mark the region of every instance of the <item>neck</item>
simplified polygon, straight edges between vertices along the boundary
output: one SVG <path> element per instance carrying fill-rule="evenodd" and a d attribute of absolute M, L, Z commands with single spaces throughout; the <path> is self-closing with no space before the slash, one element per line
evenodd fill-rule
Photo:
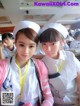
<path fill-rule="evenodd" d="M 59 52 L 52 57 L 54 59 L 58 59 L 59 57 Z"/>
<path fill-rule="evenodd" d="M 11 51 L 14 49 L 14 46 L 12 45 L 7 48 Z"/>
<path fill-rule="evenodd" d="M 18 64 L 20 68 L 24 67 L 28 62 L 30 60 L 25 61 L 21 59 L 17 56 L 16 55 L 16 60 L 17 66 Z"/>

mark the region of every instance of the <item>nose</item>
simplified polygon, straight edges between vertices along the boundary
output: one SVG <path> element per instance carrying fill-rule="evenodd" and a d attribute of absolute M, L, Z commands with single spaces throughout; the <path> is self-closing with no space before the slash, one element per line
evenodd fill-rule
<path fill-rule="evenodd" d="M 46 50 L 51 51 L 51 49 L 50 45 L 47 45 Z"/>
<path fill-rule="evenodd" d="M 29 53 L 29 48 L 27 47 L 25 47 L 24 51 L 25 53 Z"/>

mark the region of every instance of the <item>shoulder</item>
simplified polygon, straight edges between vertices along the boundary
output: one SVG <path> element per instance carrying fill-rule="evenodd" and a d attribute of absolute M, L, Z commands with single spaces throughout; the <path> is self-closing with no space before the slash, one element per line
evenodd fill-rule
<path fill-rule="evenodd" d="M 70 51 L 65 51 L 64 54 L 65 54 L 65 58 L 68 62 L 73 63 L 75 63 L 75 59 L 78 59 L 76 58 L 74 53 Z"/>
<path fill-rule="evenodd" d="M 74 54 L 73 52 L 69 51 L 62 51 L 62 56 L 64 59 L 68 64 L 73 64 L 71 63 L 75 64 L 75 60 L 77 59 Z"/>
<path fill-rule="evenodd" d="M 74 53 L 70 51 L 67 51 L 63 50 L 62 52 L 65 57 L 67 58 L 68 57 L 75 57 Z M 70 58 L 68 58 L 68 59 L 69 59 Z"/>
<path fill-rule="evenodd" d="M 37 59 L 33 59 L 38 66 L 44 66 L 44 64 L 41 60 Z"/>
<path fill-rule="evenodd" d="M 74 53 L 69 51 L 65 51 L 64 53 L 66 58 L 64 59 L 68 61 L 68 63 L 72 65 L 72 63 L 74 67 L 78 69 L 79 68 L 80 70 L 80 62 L 76 57 Z"/>
<path fill-rule="evenodd" d="M 7 64 L 8 60 L 6 59 L 2 59 L 4 60 L 0 60 L 0 67 L 3 66 L 5 66 Z"/>
<path fill-rule="evenodd" d="M 47 69 L 45 65 L 41 60 L 37 59 L 33 59 L 37 68 L 40 73 L 44 73 L 47 74 L 48 73 Z"/>
<path fill-rule="evenodd" d="M 8 64 L 8 60 L 6 59 L 2 60 L 0 60 L 0 73 L 4 72 Z"/>

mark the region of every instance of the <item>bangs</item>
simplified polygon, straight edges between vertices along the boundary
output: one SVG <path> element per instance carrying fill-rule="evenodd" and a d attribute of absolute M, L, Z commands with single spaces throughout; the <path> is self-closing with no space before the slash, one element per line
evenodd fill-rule
<path fill-rule="evenodd" d="M 19 30 L 16 35 L 16 41 L 18 38 L 19 34 L 23 34 L 28 38 L 36 43 L 38 43 L 38 35 L 37 34 L 33 29 L 29 28 L 26 28 Z"/>
<path fill-rule="evenodd" d="M 56 30 L 52 28 L 48 28 L 50 29 L 45 30 L 40 36 L 39 38 L 40 42 L 56 42 L 60 40 L 61 38 L 61 34 Z"/>

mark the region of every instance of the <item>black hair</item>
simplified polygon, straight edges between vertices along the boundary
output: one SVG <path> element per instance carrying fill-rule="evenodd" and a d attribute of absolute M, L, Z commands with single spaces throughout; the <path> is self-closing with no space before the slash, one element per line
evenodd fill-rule
<path fill-rule="evenodd" d="M 52 28 L 48 28 L 48 29 L 41 33 L 41 34 L 39 38 L 39 39 L 41 43 L 44 42 L 56 42 L 63 38 L 64 37 L 60 34 L 62 33 L 60 33 L 56 30 Z"/>
<path fill-rule="evenodd" d="M 7 32 L 7 33 L 2 34 L 2 42 L 7 38 L 14 39 L 13 35 L 12 34 Z"/>
<path fill-rule="evenodd" d="M 38 35 L 37 34 L 33 29 L 29 28 L 26 28 L 19 30 L 16 35 L 15 40 L 15 42 L 18 38 L 18 35 L 22 33 L 23 34 L 28 38 L 36 43 L 38 43 Z"/>
<path fill-rule="evenodd" d="M 80 31 L 76 32 L 74 35 L 74 39 L 77 39 L 78 36 L 80 36 Z"/>

